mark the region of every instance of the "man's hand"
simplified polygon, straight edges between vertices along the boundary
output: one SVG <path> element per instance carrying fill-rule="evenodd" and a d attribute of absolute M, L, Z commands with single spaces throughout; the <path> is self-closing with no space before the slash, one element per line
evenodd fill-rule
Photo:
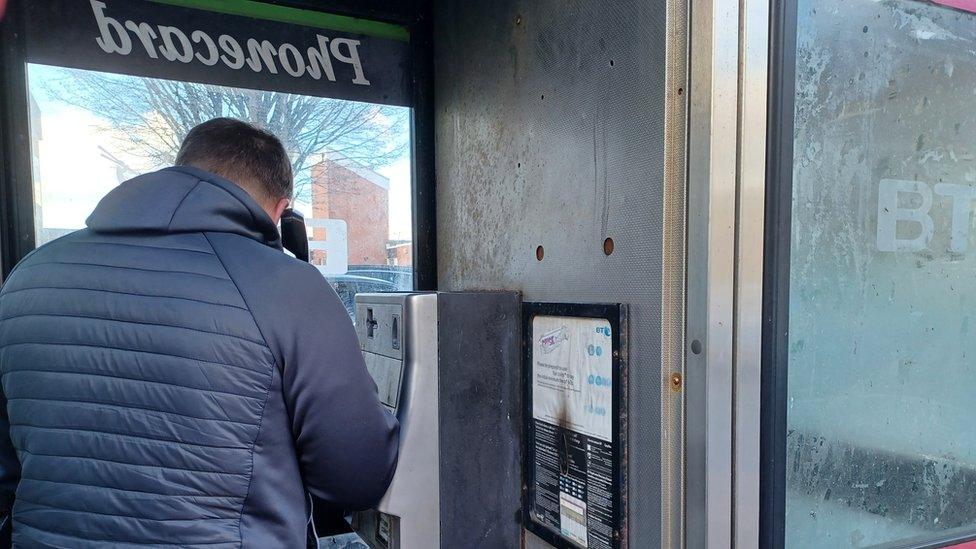
<path fill-rule="evenodd" d="M 4 14 L 6 8 L 7 0 L 0 0 L 0 21 L 2 21 Z"/>

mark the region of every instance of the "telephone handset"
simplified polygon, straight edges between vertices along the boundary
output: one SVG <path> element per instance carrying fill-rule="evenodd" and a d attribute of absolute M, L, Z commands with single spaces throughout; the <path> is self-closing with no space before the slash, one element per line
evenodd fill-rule
<path fill-rule="evenodd" d="M 280 221 L 282 242 L 283 247 L 290 252 L 297 258 L 308 263 L 310 257 L 306 227 L 303 215 L 292 208 L 287 208 L 283 213 Z"/>

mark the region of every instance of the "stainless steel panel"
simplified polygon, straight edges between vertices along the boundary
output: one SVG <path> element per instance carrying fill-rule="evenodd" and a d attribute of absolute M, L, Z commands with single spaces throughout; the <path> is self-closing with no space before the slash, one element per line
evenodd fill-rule
<path fill-rule="evenodd" d="M 371 353 L 363 353 L 367 369 L 377 386 L 379 401 L 396 414 L 398 405 L 403 365 L 402 361 Z"/>
<path fill-rule="evenodd" d="M 388 491 L 378 506 L 378 510 L 399 518 L 399 545 L 405 548 L 438 547 L 440 538 L 439 517 L 440 513 L 438 415 L 437 298 L 435 294 L 396 294 L 392 296 L 357 296 L 357 310 L 381 307 L 384 302 L 392 304 L 399 300 L 406 318 L 404 340 L 409 342 L 409 352 L 405 355 L 401 398 L 397 415 L 401 422 L 400 443 L 401 450 L 395 475 Z M 391 316 L 395 309 L 388 309 Z"/>
<path fill-rule="evenodd" d="M 727 548 L 732 544 L 733 344 L 734 270 L 737 155 L 739 0 L 695 0 L 691 13 L 691 86 L 689 140 L 688 279 L 687 322 L 690 353 L 687 362 L 687 445 L 686 542 L 690 547 Z"/>
<path fill-rule="evenodd" d="M 661 389 L 661 444 L 662 450 L 661 477 L 661 547 L 681 547 L 684 539 L 685 399 L 685 322 L 686 202 L 686 150 L 688 79 L 688 31 L 689 4 L 683 1 L 669 1 L 667 7 L 667 55 L 665 121 L 665 144 L 662 264 L 662 313 L 661 332 L 662 378 L 666 380 Z"/>
<path fill-rule="evenodd" d="M 681 334 L 680 302 L 684 253 L 669 256 L 669 305 L 668 318 L 663 317 L 665 244 L 683 240 L 680 230 L 666 234 L 665 222 L 683 224 L 682 165 L 664 167 L 683 157 L 684 138 L 681 130 L 665 141 L 669 50 L 672 68 L 684 63 L 683 49 L 668 48 L 668 2 L 661 0 L 501 0 L 494 2 L 439 0 L 435 6 L 435 108 L 439 284 L 442 290 L 489 289 L 521 289 L 527 301 L 628 302 L 631 313 L 629 544 L 634 548 L 657 547 L 662 543 L 662 520 L 674 521 L 681 510 L 671 501 L 667 519 L 662 517 L 663 459 L 668 460 L 667 475 L 676 474 L 675 453 L 680 446 L 680 400 L 661 401 L 664 385 L 675 367 L 674 333 Z M 669 333 L 669 364 L 663 362 L 662 333 Z M 603 241 L 613 238 L 614 252 L 606 256 Z M 662 429 L 669 430 L 667 450 L 662 445 Z M 665 217 L 666 195 L 671 202 L 671 216 Z M 668 498 L 677 498 L 672 476 Z M 544 250 L 542 262 L 535 256 L 540 245 Z"/>
<path fill-rule="evenodd" d="M 759 547 L 760 399 L 763 274 L 763 249 L 766 159 L 766 127 L 769 49 L 769 0 L 747 0 L 741 4 L 740 113 L 739 117 L 738 206 L 736 225 L 736 282 L 734 372 L 734 408 L 734 546 L 741 548 Z"/>

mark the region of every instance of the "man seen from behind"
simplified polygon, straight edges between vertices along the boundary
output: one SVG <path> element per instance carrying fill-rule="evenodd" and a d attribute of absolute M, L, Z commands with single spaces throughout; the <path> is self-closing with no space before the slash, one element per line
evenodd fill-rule
<path fill-rule="evenodd" d="M 280 141 L 271 134 L 234 119 L 215 119 L 196 127 L 187 135 L 173 167 L 126 181 L 102 199 L 83 229 L 39 248 L 19 264 L 0 290 L 0 493 L 11 506 L 15 547 L 69 547 L 140 546 L 304 548 L 311 493 L 337 511 L 374 506 L 389 484 L 397 459 L 398 424 L 377 400 L 376 389 L 365 368 L 353 326 L 340 300 L 316 268 L 283 254 L 277 224 L 293 193 L 291 163 Z"/>

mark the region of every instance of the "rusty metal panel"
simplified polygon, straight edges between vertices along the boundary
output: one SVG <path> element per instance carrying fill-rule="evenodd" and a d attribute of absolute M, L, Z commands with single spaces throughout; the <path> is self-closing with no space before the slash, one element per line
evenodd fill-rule
<path fill-rule="evenodd" d="M 629 541 L 631 547 L 680 546 L 681 409 L 684 400 L 671 388 L 671 375 L 682 370 L 684 255 L 684 111 L 685 37 L 684 3 L 661 0 L 502 0 L 491 2 L 440 0 L 434 8 L 436 165 L 439 286 L 441 290 L 516 289 L 529 301 L 618 302 L 630 304 L 630 356 Z M 666 132 L 666 119 L 681 126 Z M 667 25 L 681 24 L 679 35 Z"/>

